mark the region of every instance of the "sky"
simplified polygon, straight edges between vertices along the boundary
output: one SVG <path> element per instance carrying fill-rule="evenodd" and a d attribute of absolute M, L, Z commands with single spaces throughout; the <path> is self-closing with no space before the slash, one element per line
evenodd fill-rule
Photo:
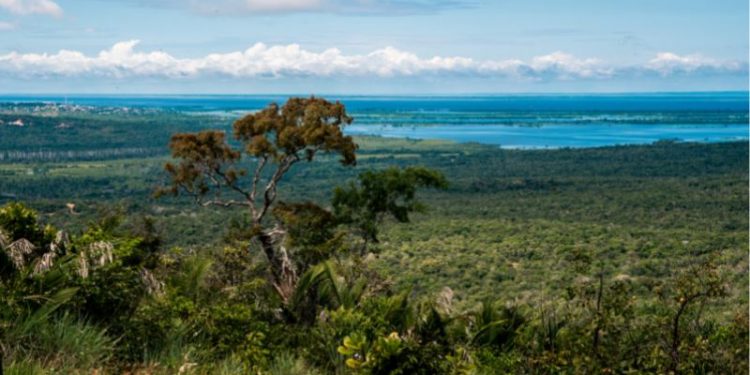
<path fill-rule="evenodd" d="M 289 0 L 0 0 L 0 93 L 215 94 L 293 93 L 298 94 L 493 94 L 510 93 L 700 91 L 748 90 L 748 0 Z"/>

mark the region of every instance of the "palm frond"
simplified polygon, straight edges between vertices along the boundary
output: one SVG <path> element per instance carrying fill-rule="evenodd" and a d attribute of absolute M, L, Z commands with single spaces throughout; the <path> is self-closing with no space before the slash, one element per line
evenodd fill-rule
<path fill-rule="evenodd" d="M 391 323 L 394 329 L 398 331 L 404 331 L 414 322 L 414 309 L 409 298 L 409 291 L 405 291 L 401 293 L 390 297 L 386 303 L 387 305 L 385 313 L 385 320 Z"/>
<path fill-rule="evenodd" d="M 316 293 L 315 289 L 317 288 L 317 294 L 318 302 L 325 302 L 322 304 L 327 304 L 332 300 L 337 301 L 336 289 L 332 288 L 330 284 L 332 280 L 331 267 L 324 262 L 309 268 L 298 281 L 293 295 L 291 301 L 291 305 L 296 308 L 300 307 L 306 299 L 314 293 Z M 328 299 L 329 301 L 321 301 L 321 299 Z"/>
<path fill-rule="evenodd" d="M 204 284 L 209 275 L 209 272 L 213 264 L 210 258 L 198 256 L 193 256 L 186 259 L 181 266 L 181 272 L 172 279 L 172 284 L 179 290 L 187 296 L 195 300 L 200 296 Z"/>
<path fill-rule="evenodd" d="M 97 241 L 88 246 L 89 256 L 94 265 L 98 266 L 102 266 L 113 262 L 113 253 L 114 247 L 112 243 L 105 241 Z"/>
<path fill-rule="evenodd" d="M 87 259 L 87 255 L 85 251 L 81 251 L 78 255 L 77 260 L 77 271 L 78 275 L 82 278 L 88 278 L 89 272 L 89 263 Z"/>
<path fill-rule="evenodd" d="M 352 282 L 339 272 L 340 270 L 336 263 L 332 261 L 326 261 L 312 267 L 302 275 L 297 284 L 292 300 L 292 306 L 299 308 L 303 302 L 311 297 L 315 299 L 318 304 L 333 308 L 344 307 L 351 308 L 357 305 L 367 290 L 368 283 L 365 278 L 359 278 Z"/>
<path fill-rule="evenodd" d="M 10 257 L 13 263 L 17 269 L 22 269 L 26 264 L 26 257 L 32 253 L 35 248 L 34 244 L 27 240 L 22 238 L 11 243 L 6 247 L 6 251 Z"/>
<path fill-rule="evenodd" d="M 153 273 L 143 267 L 139 272 L 141 280 L 145 287 L 147 292 L 152 295 L 159 295 L 163 294 L 164 283 L 156 278 Z"/>
<path fill-rule="evenodd" d="M 37 275 L 46 272 L 52 268 L 54 261 L 57 257 L 57 253 L 53 251 L 49 251 L 36 261 L 32 274 Z"/>
<path fill-rule="evenodd" d="M 17 337 L 21 338 L 33 331 L 33 329 L 49 319 L 52 313 L 64 304 L 68 302 L 75 294 L 79 288 L 66 288 L 60 290 L 50 297 L 47 298 L 44 304 L 30 315 L 25 316 L 14 325 L 14 330 Z"/>
<path fill-rule="evenodd" d="M 69 248 L 70 244 L 70 239 L 68 235 L 65 231 L 60 230 L 56 232 L 55 237 L 51 243 L 50 241 L 49 247 L 51 251 L 58 252 L 62 251 L 65 249 Z"/>

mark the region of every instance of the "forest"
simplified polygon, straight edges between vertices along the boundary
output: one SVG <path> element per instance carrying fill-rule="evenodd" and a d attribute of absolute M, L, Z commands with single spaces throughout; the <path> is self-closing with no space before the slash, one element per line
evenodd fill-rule
<path fill-rule="evenodd" d="M 162 110 L 116 110 L 34 104 L 0 106 L 0 365 L 4 374 L 534 374 L 746 373 L 748 366 L 748 142 L 694 143 L 663 141 L 648 145 L 573 149 L 515 150 L 470 143 L 348 136 L 342 130 L 354 120 L 343 104 L 316 98 L 293 98 L 242 117 L 227 117 Z"/>

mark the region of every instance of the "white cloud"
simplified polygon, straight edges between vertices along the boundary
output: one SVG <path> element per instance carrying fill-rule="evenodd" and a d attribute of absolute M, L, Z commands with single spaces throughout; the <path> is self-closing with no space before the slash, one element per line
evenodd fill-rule
<path fill-rule="evenodd" d="M 612 68 L 606 67 L 599 59 L 593 58 L 579 59 L 572 55 L 560 51 L 550 54 L 533 58 L 529 65 L 535 72 L 551 74 L 563 79 L 582 78 L 603 78 L 611 76 L 614 72 Z"/>
<path fill-rule="evenodd" d="M 63 12 L 62 8 L 58 4 L 51 0 L 0 0 L 0 8 L 4 9 L 14 14 L 24 15 L 35 14 L 49 15 L 51 16 L 58 17 L 62 16 Z"/>
<path fill-rule="evenodd" d="M 631 75 L 658 75 L 707 73 L 712 74 L 747 74 L 747 63 L 725 62 L 691 56 L 681 56 L 670 53 L 660 53 L 653 59 L 641 65 L 615 66 L 594 58 L 578 58 L 569 54 L 558 52 L 524 61 L 519 59 L 499 60 L 477 60 L 468 57 L 452 56 L 420 57 L 413 53 L 390 47 L 379 49 L 366 54 L 346 54 L 335 47 L 318 52 L 306 50 L 297 44 L 268 46 L 260 42 L 243 51 L 211 54 L 195 58 L 179 58 L 160 51 L 144 52 L 137 50 L 138 40 L 118 42 L 110 48 L 95 55 L 86 55 L 77 51 L 62 50 L 53 54 L 18 53 L 13 52 L 0 56 L 0 75 L 29 78 L 62 76 L 83 77 L 112 77 L 116 78 L 139 77 L 194 78 L 217 76 L 240 78 L 333 77 L 388 77 L 411 76 L 490 76 L 532 81 L 585 79 L 598 80 Z"/>
<path fill-rule="evenodd" d="M 237 2 L 236 6 L 241 9 L 257 12 L 283 12 L 306 11 L 310 11 L 319 9 L 324 5 L 322 0 L 246 0 Z"/>
<path fill-rule="evenodd" d="M 393 15 L 423 13 L 433 13 L 447 8 L 468 7 L 473 5 L 473 1 L 469 0 L 214 0 L 210 1 L 200 0 L 126 0 L 136 2 L 144 6 L 169 7 L 179 9 L 185 9 L 200 14 L 210 16 L 241 16 L 274 13 L 315 13 L 368 14 Z"/>
<path fill-rule="evenodd" d="M 648 68 L 664 76 L 683 73 L 690 73 L 698 71 L 703 71 L 707 72 L 716 71 L 740 71 L 744 68 L 747 71 L 747 66 L 735 61 L 724 62 L 702 56 L 697 54 L 681 56 L 670 52 L 661 52 L 654 58 L 649 61 L 647 65 Z"/>
<path fill-rule="evenodd" d="M 0 31 L 5 31 L 14 30 L 16 27 L 17 26 L 13 23 L 5 21 L 0 21 Z"/>

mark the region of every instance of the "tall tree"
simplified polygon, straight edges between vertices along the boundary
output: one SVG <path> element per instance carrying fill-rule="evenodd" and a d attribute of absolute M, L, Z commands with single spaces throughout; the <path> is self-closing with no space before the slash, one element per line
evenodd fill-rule
<path fill-rule="evenodd" d="M 342 128 L 353 120 L 346 112 L 344 105 L 338 102 L 332 103 L 320 98 L 291 98 L 282 106 L 271 104 L 262 110 L 239 119 L 233 125 L 233 136 L 243 147 L 237 148 L 228 145 L 224 132 L 211 130 L 195 133 L 175 134 L 170 143 L 171 154 L 179 163 L 166 163 L 165 168 L 171 178 L 171 184 L 158 193 L 186 194 L 194 197 L 197 202 L 204 206 L 239 206 L 247 209 L 251 219 L 253 235 L 260 245 L 269 263 L 273 286 L 286 303 L 291 296 L 298 279 L 297 271 L 285 248 L 279 245 L 284 232 L 281 226 L 269 224 L 266 218 L 277 199 L 278 184 L 289 170 L 300 161 L 312 161 L 319 152 L 335 153 L 341 156 L 340 162 L 345 166 L 356 165 L 356 145 L 350 136 L 343 136 Z M 255 162 L 251 172 L 239 164 L 244 156 L 250 157 Z"/>

